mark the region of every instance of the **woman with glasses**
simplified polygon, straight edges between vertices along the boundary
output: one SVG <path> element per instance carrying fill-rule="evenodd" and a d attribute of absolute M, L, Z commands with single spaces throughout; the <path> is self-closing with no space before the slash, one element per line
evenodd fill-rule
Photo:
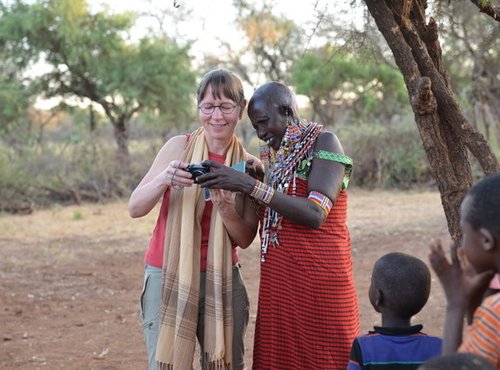
<path fill-rule="evenodd" d="M 256 235 L 258 220 L 250 200 L 244 195 L 222 190 L 205 191 L 196 184 L 187 166 L 207 160 L 231 167 L 251 159 L 235 135 L 235 128 L 243 113 L 246 103 L 241 81 L 236 75 L 224 69 L 209 71 L 202 79 L 196 91 L 200 128 L 190 134 L 173 137 L 161 148 L 149 170 L 132 194 L 129 201 L 129 212 L 132 217 L 144 217 L 161 201 L 160 212 L 145 257 L 145 277 L 141 303 L 142 318 L 149 359 L 149 369 L 192 369 L 196 338 L 201 346 L 201 368 L 223 368 L 244 369 L 244 335 L 249 317 L 249 304 L 246 289 L 240 273 L 236 247 L 247 248 Z"/>
<path fill-rule="evenodd" d="M 260 153 L 266 169 L 265 177 L 258 180 L 228 167 L 209 161 L 203 162 L 214 170 L 197 178 L 202 187 L 235 191 L 251 196 L 260 210 L 261 268 L 257 318 L 255 331 L 253 369 L 346 369 L 353 339 L 359 332 L 358 302 L 352 272 L 351 243 L 346 223 L 347 211 L 347 187 L 353 161 L 345 155 L 341 144 L 334 133 L 323 130 L 321 125 L 300 118 L 294 94 L 287 86 L 275 81 L 259 87 L 249 101 L 248 114 L 257 135 L 264 143 Z"/>

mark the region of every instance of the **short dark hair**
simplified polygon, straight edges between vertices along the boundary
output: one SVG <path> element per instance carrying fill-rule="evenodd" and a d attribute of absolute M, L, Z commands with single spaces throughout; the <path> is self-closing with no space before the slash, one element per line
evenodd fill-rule
<path fill-rule="evenodd" d="M 446 370 L 450 369 L 457 370 L 496 370 L 495 366 L 482 357 L 472 353 L 450 353 L 452 354 L 441 355 L 428 360 L 423 364 L 418 367 L 418 370 Z"/>
<path fill-rule="evenodd" d="M 401 317 L 408 318 L 416 314 L 423 308 L 427 301 L 430 293 L 431 278 L 430 271 L 426 264 L 418 258 L 407 254 L 396 252 L 383 255 L 375 264 L 372 276 L 372 284 L 383 293 L 383 305 L 391 310 Z"/>
<path fill-rule="evenodd" d="M 202 99 L 203 99 L 208 88 L 210 86 L 214 98 L 220 98 L 222 93 L 228 98 L 232 100 L 238 105 L 243 106 L 245 98 L 243 86 L 240 78 L 232 72 L 223 68 L 218 68 L 210 71 L 204 75 L 198 86 L 196 93 L 198 105 Z"/>
<path fill-rule="evenodd" d="M 482 179 L 470 188 L 466 196 L 470 198 L 469 206 L 465 216 L 465 221 L 469 223 L 473 229 L 485 228 L 496 235 L 500 235 L 500 172 L 497 172 Z"/>

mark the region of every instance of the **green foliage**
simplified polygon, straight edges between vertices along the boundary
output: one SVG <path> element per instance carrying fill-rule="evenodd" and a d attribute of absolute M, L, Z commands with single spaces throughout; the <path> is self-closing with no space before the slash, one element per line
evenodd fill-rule
<path fill-rule="evenodd" d="M 78 209 L 73 212 L 73 220 L 82 220 L 84 218 L 83 213 L 84 212 L 80 209 Z"/>
<path fill-rule="evenodd" d="M 98 146 L 88 140 L 77 144 L 56 145 L 43 149 L 36 147 L 25 148 L 22 158 L 13 154 L 12 150 L 6 149 L 0 152 L 0 210 L 15 210 L 23 207 L 24 203 L 46 206 L 53 203 L 68 204 L 83 201 L 103 201 L 128 196 L 131 188 L 130 174 L 114 160 L 114 156 L 108 145 Z"/>
<path fill-rule="evenodd" d="M 355 127 L 344 127 L 337 134 L 341 140 L 346 151 L 354 160 L 354 166 L 352 180 L 352 185 L 373 188 L 401 188 L 406 189 L 416 186 L 420 186 L 433 182 L 432 177 L 418 131 L 412 122 L 407 122 L 402 124 L 391 126 L 376 123 L 363 125 Z"/>
<path fill-rule="evenodd" d="M 388 120 L 394 114 L 401 111 L 403 107 L 408 105 L 408 99 L 403 79 L 398 70 L 391 66 L 373 62 L 368 59 L 362 59 L 358 56 L 353 56 L 328 47 L 324 47 L 308 53 L 297 62 L 292 70 L 292 83 L 295 87 L 297 93 L 305 95 L 312 101 L 315 109 L 320 110 L 322 106 L 325 111 L 349 107 L 355 112 L 354 121 L 362 121 L 371 120 L 377 117 Z M 322 117 L 323 120 L 334 123 L 333 113 L 330 117 Z M 321 112 L 317 112 L 321 117 Z"/>
<path fill-rule="evenodd" d="M 131 63 L 130 74 L 133 78 L 129 85 L 138 87 L 135 93 L 138 100 L 145 102 L 146 110 L 152 112 L 157 111 L 163 120 L 169 122 L 173 125 L 190 120 L 193 110 L 193 100 L 196 83 L 195 75 L 189 67 L 191 62 L 188 53 L 188 46 L 180 47 L 174 41 L 167 43 L 162 39 L 144 39 L 140 42 L 136 63 Z"/>
<path fill-rule="evenodd" d="M 0 210 L 3 211 L 16 207 L 29 199 L 29 195 L 33 189 L 33 184 L 31 183 L 29 173 L 26 167 L 19 164 L 15 157 L 11 156 L 6 148 L 2 148 L 0 152 Z"/>
<path fill-rule="evenodd" d="M 122 130 L 127 130 L 126 125 L 135 113 L 148 110 L 164 116 L 166 120 L 178 122 L 190 118 L 192 102 L 188 93 L 194 91 L 195 75 L 191 68 L 191 59 L 188 54 L 190 45 L 180 46 L 172 40 L 148 37 L 137 43 L 129 42 L 127 34 L 134 22 L 135 17 L 132 13 L 110 14 L 104 11 L 91 14 L 87 1 L 81 0 L 38 0 L 30 3 L 17 0 L 9 6 L 2 6 L 0 10 L 0 49 L 19 69 L 24 70 L 38 62 L 43 61 L 49 68 L 48 72 L 29 81 L 45 97 L 79 98 L 86 103 L 92 102 L 101 107 L 110 122 Z"/>
<path fill-rule="evenodd" d="M 25 120 L 28 109 L 31 102 L 31 94 L 28 88 L 23 83 L 17 74 L 15 66 L 7 60 L 1 58 L 2 54 L 0 51 L 0 135 L 4 135 L 10 132 Z"/>
<path fill-rule="evenodd" d="M 220 46 L 227 51 L 224 57 L 218 49 L 217 54 L 206 58 L 206 64 L 211 66 L 220 65 L 228 66 L 240 75 L 243 80 L 255 87 L 270 80 L 288 83 L 292 66 L 302 52 L 306 43 L 303 29 L 293 20 L 288 18 L 282 14 L 276 14 L 273 10 L 273 2 L 266 0 L 258 2 L 243 0 L 233 0 L 233 5 L 237 12 L 235 27 L 241 31 L 243 35 L 241 44 L 224 44 Z"/>
<path fill-rule="evenodd" d="M 27 102 L 24 89 L 20 84 L 7 78 L 9 77 L 0 74 L 0 121 L 3 123 L 0 129 L 5 129 L 5 124 L 15 121 L 21 117 L 27 110 Z"/>

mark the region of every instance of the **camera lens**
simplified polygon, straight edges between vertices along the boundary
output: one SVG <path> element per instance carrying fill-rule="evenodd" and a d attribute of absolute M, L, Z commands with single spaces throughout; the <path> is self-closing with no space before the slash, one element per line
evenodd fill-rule
<path fill-rule="evenodd" d="M 195 183 L 198 183 L 197 178 L 197 177 L 205 174 L 209 172 L 210 172 L 210 168 L 206 166 L 199 164 L 191 164 L 189 165 L 188 165 L 187 169 L 192 175 L 192 177 Z"/>

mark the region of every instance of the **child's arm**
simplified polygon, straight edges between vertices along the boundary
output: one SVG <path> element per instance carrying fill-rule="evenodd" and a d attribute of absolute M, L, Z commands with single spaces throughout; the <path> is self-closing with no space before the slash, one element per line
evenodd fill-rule
<path fill-rule="evenodd" d="M 458 259 L 456 246 L 452 244 L 451 251 L 452 263 L 450 264 L 446 257 L 440 240 L 432 240 L 430 247 L 431 251 L 429 257 L 430 262 L 432 267 L 440 281 L 446 296 L 447 304 L 443 336 L 443 354 L 455 352 L 459 346 L 462 340 L 463 322 L 467 304 L 467 299 L 464 287 L 465 283 L 463 273 Z"/>
<path fill-rule="evenodd" d="M 458 248 L 453 244 L 450 249 L 452 263 L 450 264 L 446 257 L 440 240 L 433 240 L 430 245 L 431 251 L 429 258 L 431 264 L 443 287 L 447 301 L 447 306 L 443 337 L 443 354 L 456 352 L 462 341 L 463 321 L 466 312 L 471 316 L 477 307 L 479 303 L 477 297 L 481 297 L 493 275 L 492 271 L 484 272 L 480 274 L 476 274 L 471 267 L 465 260 L 465 256 L 461 252 L 461 257 L 464 262 L 462 267 L 457 251 Z"/>

